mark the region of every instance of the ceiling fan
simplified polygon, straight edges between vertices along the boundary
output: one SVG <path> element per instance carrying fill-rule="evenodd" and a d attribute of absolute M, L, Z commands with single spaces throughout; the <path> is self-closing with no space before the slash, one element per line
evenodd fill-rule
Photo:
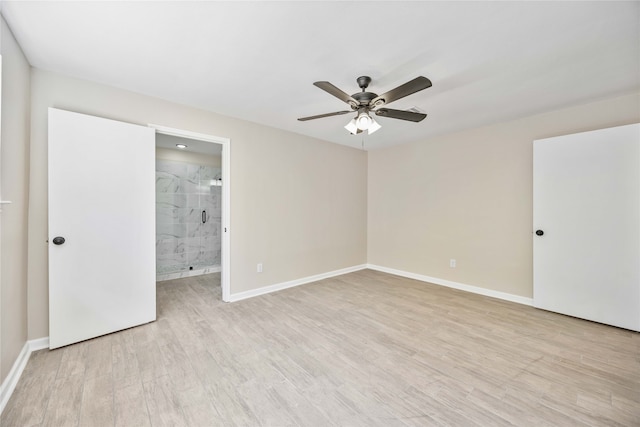
<path fill-rule="evenodd" d="M 432 86 L 431 81 L 425 77 L 420 76 L 381 95 L 365 91 L 371 82 L 371 78 L 367 76 L 357 77 L 357 82 L 362 91 L 349 95 L 327 81 L 319 81 L 312 84 L 316 86 L 348 104 L 352 110 L 341 111 L 300 118 L 299 121 L 306 121 L 321 118 L 346 114 L 357 111 L 357 116 L 344 127 L 353 134 L 358 134 L 366 130 L 369 135 L 382 127 L 372 118 L 370 113 L 374 113 L 378 116 L 415 122 L 419 122 L 426 118 L 426 114 L 413 111 L 398 110 L 380 107 L 407 96 Z"/>

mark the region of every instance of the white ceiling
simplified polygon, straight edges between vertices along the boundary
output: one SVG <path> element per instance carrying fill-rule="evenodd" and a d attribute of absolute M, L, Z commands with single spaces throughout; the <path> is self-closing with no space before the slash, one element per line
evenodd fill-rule
<path fill-rule="evenodd" d="M 425 139 L 440 134 L 516 118 L 640 90 L 640 2 L 404 2 L 396 1 L 254 2 L 116 1 L 112 2 L 4 1 L 1 10 L 32 66 L 106 84 L 350 146 L 370 149 Z M 368 90 L 381 94 L 421 74 L 433 81 L 433 87 L 390 104 L 388 108 L 403 109 L 417 107 L 429 115 L 421 124 L 381 118 L 382 129 L 371 136 L 352 136 L 342 127 L 351 119 L 350 114 L 301 123 L 295 118 L 348 109 L 345 104 L 311 84 L 325 79 L 350 94 L 359 91 L 355 79 L 362 74 L 374 78 Z"/>

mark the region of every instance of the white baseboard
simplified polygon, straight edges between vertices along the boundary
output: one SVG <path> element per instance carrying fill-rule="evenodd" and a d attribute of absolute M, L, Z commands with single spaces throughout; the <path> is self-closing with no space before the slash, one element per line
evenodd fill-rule
<path fill-rule="evenodd" d="M 0 413 L 2 413 L 14 390 L 25 367 L 29 358 L 31 352 L 29 348 L 28 342 L 26 342 L 18 356 L 12 368 L 0 387 Z"/>
<path fill-rule="evenodd" d="M 44 349 L 49 348 L 49 337 L 43 337 L 43 338 L 31 340 L 27 342 L 28 343 L 30 352 L 32 352 Z"/>
<path fill-rule="evenodd" d="M 0 386 L 0 414 L 2 413 L 12 394 L 26 366 L 32 352 L 49 347 L 49 337 L 43 338 L 27 341 L 23 347 L 7 376 Z"/>
<path fill-rule="evenodd" d="M 489 289 L 433 277 L 418 274 L 394 269 L 371 264 L 367 264 L 368 269 L 374 270 L 421 281 L 469 292 L 525 305 L 533 306 L 533 299 L 499 291 Z"/>
<path fill-rule="evenodd" d="M 366 264 L 359 265 L 345 268 L 342 269 L 307 277 L 263 287 L 247 291 L 231 294 L 227 302 L 233 302 L 278 291 L 297 286 L 313 282 L 320 280 L 345 274 L 365 269 L 368 268 Z"/>

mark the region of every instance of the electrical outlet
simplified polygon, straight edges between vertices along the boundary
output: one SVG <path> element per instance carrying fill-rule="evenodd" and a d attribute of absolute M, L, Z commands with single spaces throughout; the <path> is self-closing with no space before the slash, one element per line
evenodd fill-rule
<path fill-rule="evenodd" d="M 257 271 L 258 273 L 262 273 L 263 269 L 263 265 L 262 263 L 258 263 L 257 266 Z"/>
<path fill-rule="evenodd" d="M 450 259 L 450 268 L 456 268 L 456 260 L 454 259 Z"/>

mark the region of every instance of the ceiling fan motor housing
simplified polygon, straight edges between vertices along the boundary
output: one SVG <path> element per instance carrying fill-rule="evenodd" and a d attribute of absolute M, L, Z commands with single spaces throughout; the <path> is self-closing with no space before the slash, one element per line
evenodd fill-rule
<path fill-rule="evenodd" d="M 352 109 L 356 110 L 363 107 L 370 107 L 369 102 L 373 99 L 377 97 L 377 94 L 370 92 L 366 92 L 366 89 L 372 80 L 369 76 L 361 76 L 356 79 L 359 87 L 363 90 L 358 93 L 352 95 L 352 99 L 353 98 L 358 101 L 358 106 L 351 105 Z"/>
<path fill-rule="evenodd" d="M 358 92 L 360 93 L 353 94 L 352 97 L 358 101 L 360 107 L 364 107 L 368 106 L 369 102 L 377 97 L 378 95 L 374 93 L 370 92 Z M 358 108 L 353 108 L 356 109 Z"/>

